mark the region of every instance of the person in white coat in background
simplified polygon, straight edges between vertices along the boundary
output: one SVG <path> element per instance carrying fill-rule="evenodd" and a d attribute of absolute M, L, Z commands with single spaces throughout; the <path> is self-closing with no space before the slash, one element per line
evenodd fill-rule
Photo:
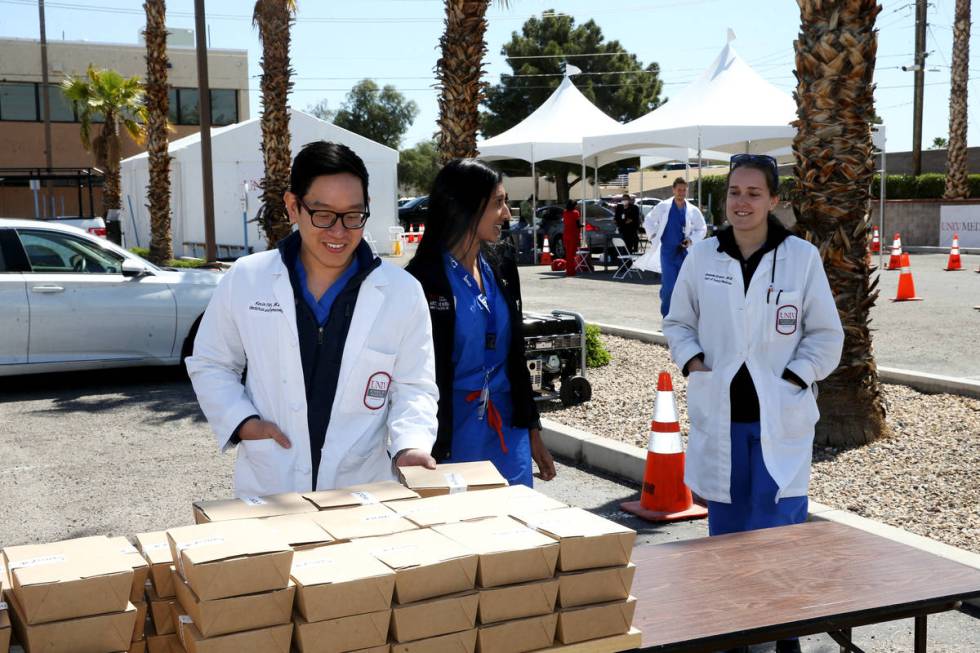
<path fill-rule="evenodd" d="M 839 364 L 844 336 L 838 312 L 817 248 L 788 232 L 770 212 L 778 202 L 777 162 L 768 156 L 743 154 L 732 157 L 725 212 L 730 225 L 713 237 L 695 245 L 681 270 L 663 328 L 673 359 L 688 378 L 687 396 L 690 425 L 685 476 L 686 484 L 708 502 L 709 535 L 715 535 L 804 522 L 807 515 L 807 496 L 815 425 L 819 418 L 815 383 L 829 375 Z M 800 651 L 797 640 L 778 641 L 777 652 Z"/>
<path fill-rule="evenodd" d="M 369 215 L 367 170 L 362 160 L 344 145 L 319 141 L 304 146 L 294 160 L 284 202 L 295 231 L 272 250 L 240 258 L 220 282 L 199 327 L 187 368 L 200 404 L 222 451 L 238 448 L 233 482 L 236 496 L 260 496 L 291 491 L 323 490 L 394 478 L 394 466 L 436 465 L 430 451 L 436 439 L 438 394 L 428 305 L 419 284 L 408 273 L 375 257 L 362 237 Z"/>
<path fill-rule="evenodd" d="M 683 177 L 677 177 L 672 184 L 673 198 L 669 201 L 661 202 L 649 212 L 643 226 L 649 238 L 648 254 L 644 255 L 643 262 L 638 261 L 642 268 L 661 273 L 660 308 L 662 316 L 666 316 L 669 312 L 672 293 L 681 267 L 691 246 L 704 239 L 707 230 L 704 218 L 698 207 L 686 200 L 688 186 Z"/>

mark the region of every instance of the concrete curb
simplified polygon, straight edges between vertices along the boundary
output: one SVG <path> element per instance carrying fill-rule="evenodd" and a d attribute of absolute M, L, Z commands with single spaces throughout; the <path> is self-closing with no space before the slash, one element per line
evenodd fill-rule
<path fill-rule="evenodd" d="M 883 383 L 903 385 L 928 394 L 945 393 L 980 399 L 980 382 L 964 379 L 888 367 L 878 367 L 879 377 Z M 658 345 L 667 346 L 667 341 L 662 332 L 641 330 L 601 323 L 594 323 L 602 333 Z"/>
<path fill-rule="evenodd" d="M 561 424 L 550 419 L 542 418 L 542 438 L 552 453 L 607 473 L 641 484 L 645 470 L 646 452 L 637 447 Z M 809 516 L 811 520 L 824 520 L 839 523 L 871 533 L 973 568 L 980 569 L 980 555 L 967 551 L 885 524 L 810 500 L 809 505 Z M 975 607 L 980 607 L 980 599 L 966 602 Z"/>
<path fill-rule="evenodd" d="M 932 246 L 907 246 L 903 245 L 903 251 L 907 251 L 910 253 L 935 254 L 949 254 L 950 247 Z M 975 255 L 980 254 L 980 248 L 968 247 L 960 247 L 960 254 Z M 884 254 L 887 258 L 888 253 Z M 888 251 L 891 251 L 889 246 Z"/>

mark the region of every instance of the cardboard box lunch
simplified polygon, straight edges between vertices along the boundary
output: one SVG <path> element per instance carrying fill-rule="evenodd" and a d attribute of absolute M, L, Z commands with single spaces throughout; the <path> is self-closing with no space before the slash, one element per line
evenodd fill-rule
<path fill-rule="evenodd" d="M 148 609 L 156 634 L 161 635 L 176 633 L 176 625 L 173 621 L 171 607 L 177 603 L 176 597 L 160 598 L 151 585 L 147 589 Z"/>
<path fill-rule="evenodd" d="M 229 633 L 268 627 L 290 622 L 296 587 L 291 583 L 284 589 L 267 592 L 209 600 L 200 600 L 186 582 L 178 578 L 176 582 L 177 598 L 179 609 L 191 618 L 203 637 L 210 638 Z M 178 606 L 171 606 L 175 610 Z"/>
<path fill-rule="evenodd" d="M 131 643 L 130 647 L 127 651 L 127 653 L 146 653 L 146 640 L 138 640 Z"/>
<path fill-rule="evenodd" d="M 23 612 L 23 607 L 15 593 L 10 598 L 10 616 L 17 638 L 28 653 L 104 653 L 108 651 L 125 651 L 130 647 L 137 613 L 136 608 L 127 601 L 126 607 L 123 611 L 34 624 L 28 623 Z"/>
<path fill-rule="evenodd" d="M 295 638 L 295 647 L 302 653 L 343 653 L 360 649 L 367 649 L 384 645 L 388 639 L 391 610 L 381 611 L 315 622 L 309 622 L 298 614 L 294 614 Z"/>
<path fill-rule="evenodd" d="M 284 589 L 288 584 L 293 551 L 281 536 L 257 518 L 201 524 L 168 530 L 167 534 L 180 577 L 186 581 L 200 600 L 207 600 Z"/>
<path fill-rule="evenodd" d="M 131 564 L 106 537 L 96 536 L 47 544 L 14 546 L 3 549 L 2 556 L 10 576 L 12 594 L 16 598 L 21 617 L 30 625 L 92 615 L 123 612 L 127 609 L 134 576 Z"/>
<path fill-rule="evenodd" d="M 157 596 L 162 599 L 175 596 L 173 578 L 170 571 L 170 566 L 174 564 L 173 555 L 170 548 L 169 542 L 164 531 L 137 534 L 135 538 L 140 551 L 150 566 L 150 579 Z"/>
<path fill-rule="evenodd" d="M 365 550 L 365 543 L 360 541 L 296 552 L 290 573 L 297 588 L 296 610 L 308 621 L 313 622 L 385 610 L 391 607 L 396 575 L 393 570 Z"/>
<path fill-rule="evenodd" d="M 149 572 L 149 564 L 141 554 L 137 548 L 131 544 L 127 538 L 123 537 L 110 538 L 110 542 L 118 548 L 118 552 L 126 558 L 132 566 L 134 574 L 130 597 L 129 601 L 135 604 L 145 601 L 144 594 L 145 586 Z"/>
<path fill-rule="evenodd" d="M 471 592 L 439 597 L 403 605 L 394 605 L 392 610 L 391 631 L 392 638 L 397 642 L 404 642 L 418 640 L 470 629 L 475 627 L 479 604 L 479 593 Z"/>
<path fill-rule="evenodd" d="M 391 644 L 391 653 L 475 653 L 477 637 L 477 629 L 472 629 L 411 642 L 395 643 Z"/>
<path fill-rule="evenodd" d="M 136 641 L 143 640 L 145 636 L 145 629 L 148 611 L 148 605 L 146 601 L 143 601 L 133 604 L 137 611 L 137 617 L 135 621 L 133 633 L 132 637 L 132 641 Z"/>
<path fill-rule="evenodd" d="M 490 461 L 478 461 L 480 462 L 454 463 L 437 465 L 435 469 L 428 469 L 421 466 L 399 467 L 400 479 L 404 485 L 418 493 L 422 498 L 426 497 L 508 486 L 507 481 Z"/>
<path fill-rule="evenodd" d="M 435 531 L 424 529 L 375 538 L 361 542 L 367 552 L 384 563 L 396 572 L 394 600 L 401 605 L 438 596 L 471 590 L 475 588 L 478 558 L 475 553 L 458 543 Z"/>
<path fill-rule="evenodd" d="M 186 653 L 176 633 L 166 634 L 147 636 L 146 641 L 147 653 Z"/>
<path fill-rule="evenodd" d="M 557 638 L 563 644 L 569 644 L 627 633 L 631 627 L 635 611 L 636 601 L 635 597 L 630 597 L 625 601 L 614 602 L 562 610 L 558 615 Z"/>
<path fill-rule="evenodd" d="M 579 508 L 565 508 L 555 510 L 524 513 L 520 512 L 514 516 L 529 526 L 550 535 L 559 541 L 560 547 L 558 567 L 561 572 L 612 566 L 623 566 L 629 563 L 636 534 L 633 530 Z"/>
<path fill-rule="evenodd" d="M 371 504 L 352 507 L 340 508 L 318 512 L 310 518 L 338 541 L 392 534 L 417 529 L 416 525 L 399 515 L 384 504 Z"/>
<path fill-rule="evenodd" d="M 335 539 L 318 524 L 311 519 L 311 515 L 287 515 L 265 518 L 261 520 L 270 527 L 295 550 L 318 547 L 333 543 Z"/>
<path fill-rule="evenodd" d="M 339 489 L 307 493 L 303 494 L 303 498 L 310 502 L 319 510 L 323 510 L 361 505 L 365 505 L 420 498 L 419 494 L 401 484 L 394 481 L 382 481 L 374 483 L 365 484 Z"/>
<path fill-rule="evenodd" d="M 316 512 L 317 508 L 297 493 L 283 493 L 266 496 L 244 496 L 239 498 L 205 501 L 197 501 L 193 503 L 195 524 L 242 519 L 261 518 L 291 514 L 299 514 Z"/>
<path fill-rule="evenodd" d="M 420 527 L 429 527 L 442 524 L 479 519 L 496 516 L 505 516 L 517 511 L 547 510 L 568 507 L 562 503 L 524 486 L 509 486 L 479 491 L 435 496 L 410 502 L 395 502 L 388 506 Z"/>
<path fill-rule="evenodd" d="M 509 621 L 487 626 L 481 626 L 478 631 L 478 650 L 482 653 L 522 653 L 550 647 L 554 644 L 558 615 L 553 613 L 545 615 Z"/>
<path fill-rule="evenodd" d="M 187 653 L 289 653 L 292 637 L 293 623 L 288 623 L 264 628 L 232 633 L 206 639 L 187 615 L 176 615 L 178 626 L 178 636 L 182 645 Z"/>
<path fill-rule="evenodd" d="M 629 565 L 576 572 L 562 573 L 558 575 L 559 589 L 559 607 L 564 608 L 614 601 L 624 601 L 629 597 L 636 567 L 631 563 Z"/>
<path fill-rule="evenodd" d="M 3 601 L 2 584 L 0 584 L 0 652 L 6 652 L 9 648 L 11 636 L 11 624 L 9 616 L 9 608 L 7 603 Z"/>
<path fill-rule="evenodd" d="M 484 520 L 456 523 L 433 527 L 434 530 L 458 542 L 479 555 L 477 585 L 482 588 L 505 585 L 554 577 L 560 547 L 554 539 L 510 517 L 492 517 Z"/>
<path fill-rule="evenodd" d="M 480 594 L 479 623 L 490 624 L 510 620 L 554 613 L 559 589 L 559 582 L 557 578 L 545 580 L 481 590 Z"/>

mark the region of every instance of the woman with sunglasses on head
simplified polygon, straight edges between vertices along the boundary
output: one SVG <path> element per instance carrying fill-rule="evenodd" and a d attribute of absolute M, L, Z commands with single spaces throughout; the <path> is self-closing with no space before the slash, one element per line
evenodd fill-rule
<path fill-rule="evenodd" d="M 532 458 L 537 464 L 543 481 L 555 477 L 555 463 L 540 437 L 540 422 L 525 361 L 519 276 L 512 256 L 505 255 L 504 245 L 497 246 L 503 223 L 511 218 L 500 173 L 474 159 L 456 159 L 445 165 L 434 180 L 429 196 L 425 237 L 406 269 L 420 281 L 429 304 L 435 350 L 437 384 L 439 388 L 438 431 L 433 453 L 438 462 L 492 461 L 509 483 L 532 486 Z"/>
<path fill-rule="evenodd" d="M 674 360 L 688 378 L 687 400 L 690 426 L 685 479 L 690 488 L 708 502 L 710 536 L 805 522 L 812 446 L 817 419 L 816 382 L 828 376 L 839 364 L 844 337 L 837 309 L 817 248 L 792 234 L 770 213 L 778 203 L 777 161 L 769 156 L 743 154 L 732 157 L 726 204 L 727 225 L 714 237 L 697 243 L 682 266 L 663 327 Z M 797 640 L 779 642 L 777 651 L 799 651 Z"/>

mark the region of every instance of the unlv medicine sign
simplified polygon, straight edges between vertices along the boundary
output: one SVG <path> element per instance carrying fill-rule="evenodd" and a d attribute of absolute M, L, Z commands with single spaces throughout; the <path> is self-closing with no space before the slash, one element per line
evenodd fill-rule
<path fill-rule="evenodd" d="M 966 205 L 943 205 L 940 209 L 940 224 L 939 247 L 950 247 L 954 233 L 958 234 L 960 247 L 969 247 L 980 248 L 980 204 L 970 204 Z"/>

